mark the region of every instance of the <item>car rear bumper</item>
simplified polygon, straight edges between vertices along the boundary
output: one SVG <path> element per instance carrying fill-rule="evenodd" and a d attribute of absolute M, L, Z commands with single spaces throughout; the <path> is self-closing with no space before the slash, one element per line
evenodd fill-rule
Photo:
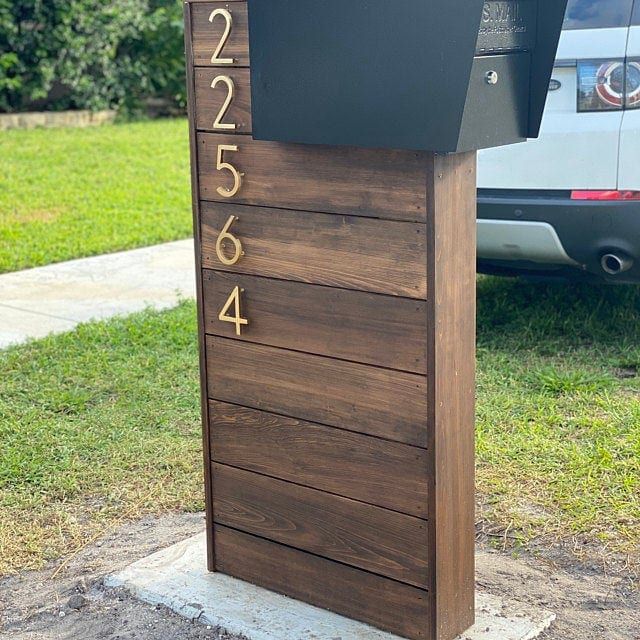
<path fill-rule="evenodd" d="M 570 276 L 580 273 L 584 276 L 616 282 L 640 282 L 640 201 L 571 201 L 569 192 L 494 190 L 479 189 L 478 194 L 478 257 L 481 270 L 490 271 L 543 273 L 547 275 Z M 602 256 L 611 253 L 622 256 L 630 260 L 628 269 L 615 275 L 606 274 L 601 265 Z"/>

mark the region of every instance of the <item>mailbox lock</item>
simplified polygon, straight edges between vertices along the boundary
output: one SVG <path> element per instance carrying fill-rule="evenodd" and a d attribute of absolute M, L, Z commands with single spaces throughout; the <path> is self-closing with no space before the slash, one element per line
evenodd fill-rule
<path fill-rule="evenodd" d="M 498 80 L 498 73 L 493 70 L 486 72 L 485 79 L 487 83 L 488 84 L 493 85 L 497 84 Z"/>

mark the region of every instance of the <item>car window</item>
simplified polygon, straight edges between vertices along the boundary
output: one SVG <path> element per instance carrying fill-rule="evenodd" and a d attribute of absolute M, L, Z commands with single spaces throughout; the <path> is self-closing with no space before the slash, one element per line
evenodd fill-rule
<path fill-rule="evenodd" d="M 632 18 L 631 23 L 633 25 L 640 25 L 640 0 L 635 0 L 634 3 Z"/>
<path fill-rule="evenodd" d="M 633 0 L 569 0 L 565 16 L 564 29 L 577 29 L 619 27 L 626 27 L 630 24 Z M 636 6 L 635 14 L 639 12 Z"/>

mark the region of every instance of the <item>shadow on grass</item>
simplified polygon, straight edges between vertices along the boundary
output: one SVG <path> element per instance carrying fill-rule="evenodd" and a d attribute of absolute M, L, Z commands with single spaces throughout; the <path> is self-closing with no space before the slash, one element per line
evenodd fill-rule
<path fill-rule="evenodd" d="M 514 279 L 480 276 L 478 283 L 478 348 L 502 351 L 527 351 L 532 355 L 551 356 L 573 351 L 593 351 L 602 356 L 616 357 L 621 365 L 640 366 L 640 287 L 627 285 L 613 286 L 600 286 L 578 283 L 535 283 Z M 619 361 L 626 353 L 629 362 Z"/>

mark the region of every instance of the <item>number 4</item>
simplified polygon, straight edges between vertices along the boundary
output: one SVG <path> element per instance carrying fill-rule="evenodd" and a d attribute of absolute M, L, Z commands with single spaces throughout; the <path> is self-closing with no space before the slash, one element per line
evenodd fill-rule
<path fill-rule="evenodd" d="M 241 317 L 240 304 L 240 290 L 239 286 L 236 286 L 228 298 L 220 312 L 217 318 L 221 321 L 234 323 L 236 328 L 236 335 L 241 336 L 241 325 L 248 325 L 248 320 Z M 234 316 L 227 315 L 227 313 L 232 304 L 234 304 Z"/>

